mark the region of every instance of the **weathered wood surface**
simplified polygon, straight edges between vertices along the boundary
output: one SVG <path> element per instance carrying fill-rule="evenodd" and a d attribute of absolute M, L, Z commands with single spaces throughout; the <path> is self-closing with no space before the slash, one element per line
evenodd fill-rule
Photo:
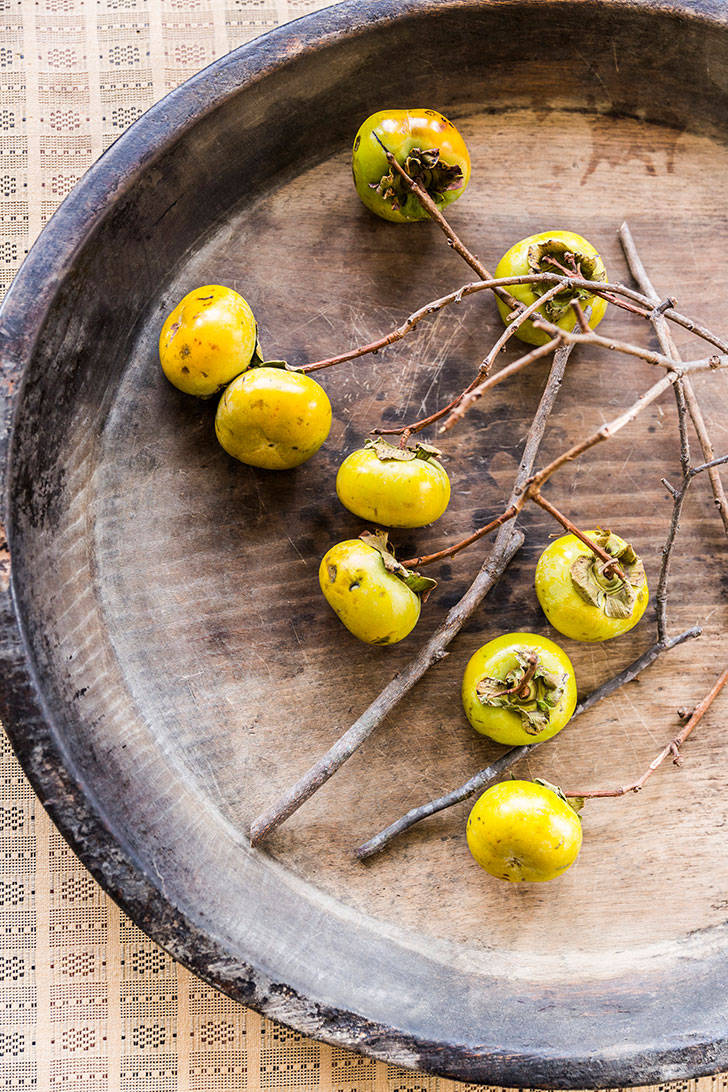
<path fill-rule="evenodd" d="M 458 784 L 500 752 L 470 729 L 459 707 L 459 680 L 471 652 L 509 628 L 554 635 L 540 611 L 532 587 L 534 563 L 555 528 L 539 510 L 525 516 L 526 547 L 452 650 L 350 762 L 255 855 L 246 848 L 245 827 L 357 716 L 463 591 L 483 557 L 478 546 L 439 568 L 440 582 L 411 638 L 390 650 L 364 647 L 343 629 L 318 592 L 317 563 L 330 544 L 363 529 L 334 496 L 335 468 L 374 426 L 435 409 L 463 387 L 501 328 L 492 299 L 478 296 L 440 315 L 397 347 L 321 374 L 336 418 L 321 454 L 293 473 L 272 474 L 235 464 L 215 442 L 212 403 L 196 403 L 167 385 L 157 365 L 156 341 L 163 316 L 184 293 L 200 283 L 223 282 L 243 292 L 256 313 L 266 354 L 302 364 L 376 337 L 422 303 L 471 278 L 431 224 L 396 227 L 370 217 L 351 188 L 346 135 L 383 99 L 374 75 L 392 60 L 374 32 L 354 50 L 343 39 L 334 65 L 311 62 L 310 85 L 334 127 L 322 150 L 292 136 L 285 155 L 264 125 L 305 82 L 293 66 L 244 100 L 245 113 L 234 122 L 235 100 L 121 197 L 100 238 L 73 266 L 50 309 L 48 331 L 32 357 L 17 433 L 9 515 L 16 593 L 53 732 L 22 720 L 17 646 L 8 639 L 5 708 L 18 746 L 45 799 L 95 870 L 147 928 L 208 978 L 305 1030 L 397 1060 L 477 1079 L 582 1085 L 704 1071 L 727 1057 L 713 1044 L 728 1032 L 716 968 L 726 964 L 726 712 L 720 698 L 687 746 L 683 769 L 662 769 L 638 798 L 591 802 L 584 814 L 585 844 L 578 865 L 553 885 L 512 887 L 492 881 L 472 863 L 463 837 L 467 804 L 431 819 L 365 867 L 351 849 L 414 804 Z M 441 61 L 464 50 L 457 80 L 439 63 L 441 86 L 428 99 L 457 119 L 473 156 L 473 179 L 451 222 L 490 268 L 514 240 L 547 227 L 570 227 L 597 244 L 613 279 L 627 279 L 616 228 L 627 217 L 653 281 L 689 312 L 728 332 L 728 264 L 725 259 L 728 150 L 716 126 L 728 79 L 707 84 L 700 57 L 728 72 L 728 35 L 622 9 L 604 44 L 598 18 L 575 33 L 572 5 L 545 5 L 541 33 L 558 51 L 505 56 L 506 15 L 477 15 L 480 52 L 468 44 L 466 4 L 437 39 Z M 649 673 L 537 752 L 521 771 L 577 788 L 617 783 L 637 775 L 676 729 L 676 709 L 698 701 L 726 663 L 726 542 L 703 479 L 687 503 L 672 575 L 672 631 L 699 622 L 705 636 L 668 654 Z M 659 479 L 679 474 L 674 402 L 667 397 L 621 434 L 554 478 L 547 495 L 582 526 L 610 525 L 641 550 L 653 586 L 671 507 Z M 438 526 L 393 536 L 406 556 L 461 538 L 503 506 L 548 364 L 493 391 L 444 442 L 454 499 Z M 627 405 L 656 377 L 643 362 L 576 350 L 542 454 L 552 457 Z M 563 640 L 585 694 L 652 642 L 652 611 L 620 641 L 590 647 Z M 234 152 L 253 178 L 250 188 L 212 181 L 230 130 L 244 117 L 245 139 L 272 158 L 272 191 L 261 196 L 251 153 Z M 722 374 L 695 380 L 718 455 L 728 450 L 728 379 Z M 82 822 L 76 779 L 120 847 L 120 859 L 103 866 L 104 835 Z M 650 336 L 646 324 L 611 307 L 601 329 L 632 340 Z M 373 64 L 368 94 L 348 92 L 359 57 Z M 688 118 L 690 79 L 703 92 L 704 111 Z M 396 82 L 391 101 L 426 99 L 424 81 L 408 94 Z M 675 339 L 685 359 L 703 350 L 679 329 Z M 643 74 L 634 43 L 649 47 L 653 76 Z M 529 30 L 515 5 L 507 5 L 520 35 Z M 403 50 L 415 39 L 405 18 L 399 31 Z M 10 334 L 22 321 L 12 300 Z M 200 185 L 197 203 L 179 192 Z M 161 895 L 144 895 L 143 876 Z"/>

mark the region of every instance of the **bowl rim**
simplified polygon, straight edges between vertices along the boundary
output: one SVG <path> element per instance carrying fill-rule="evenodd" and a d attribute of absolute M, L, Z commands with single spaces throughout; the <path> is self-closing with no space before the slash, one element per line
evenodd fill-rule
<path fill-rule="evenodd" d="M 289 987 L 284 988 L 261 970 L 232 959 L 225 947 L 162 894 L 161 885 L 146 874 L 140 861 L 118 842 L 106 820 L 102 802 L 66 766 L 51 712 L 35 672 L 12 577 L 12 516 L 9 492 L 13 449 L 13 420 L 23 400 L 23 367 L 32 354 L 46 314 L 75 257 L 119 199 L 165 151 L 247 85 L 264 78 L 299 57 L 427 11 L 528 7 L 545 0 L 346 0 L 282 25 L 222 56 L 155 103 L 120 136 L 85 173 L 42 230 L 17 273 L 0 308 L 0 667 L 0 714 L 14 750 L 38 798 L 70 846 L 105 891 L 141 929 L 196 975 L 252 1008 L 326 1042 L 395 1064 L 411 1065 L 456 1079 L 508 1085 L 571 1088 L 623 1086 L 706 1075 L 728 1065 L 728 1026 L 710 1042 L 696 1042 L 689 1032 L 688 1012 L 683 1040 L 678 1046 L 662 1040 L 635 1056 L 634 1050 L 601 1059 L 582 1059 L 577 1047 L 573 1058 L 488 1056 L 477 1058 L 458 1044 L 423 1041 L 336 1007 L 315 1005 Z M 632 9 L 728 29 L 728 11 L 723 0 L 546 0 L 552 7 L 613 9 L 615 16 Z"/>

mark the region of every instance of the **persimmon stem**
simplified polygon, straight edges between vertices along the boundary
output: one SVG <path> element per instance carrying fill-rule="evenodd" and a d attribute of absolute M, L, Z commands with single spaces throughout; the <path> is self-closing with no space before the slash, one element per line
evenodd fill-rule
<path fill-rule="evenodd" d="M 697 706 L 683 728 L 659 753 L 639 778 L 630 784 L 612 789 L 603 789 L 563 792 L 567 798 L 580 798 L 587 799 L 620 797 L 632 792 L 639 792 L 651 776 L 669 756 L 673 755 L 673 764 L 681 765 L 682 761 L 680 749 L 705 714 L 728 681 L 728 666 L 721 674 L 711 689 Z"/>
<path fill-rule="evenodd" d="M 426 190 L 412 178 L 396 157 L 384 144 L 375 132 L 375 138 L 381 146 L 390 167 L 397 172 L 411 191 L 418 199 L 430 218 L 441 228 L 453 250 L 461 256 L 483 281 L 492 280 L 492 275 L 474 254 L 466 246 L 455 232 Z M 503 288 L 499 287 L 493 290 L 511 307 L 520 308 L 521 303 Z"/>
<path fill-rule="evenodd" d="M 617 576 L 623 583 L 628 584 L 628 578 L 619 565 L 618 561 L 577 527 L 573 522 L 558 509 L 541 495 L 540 491 L 534 491 L 531 495 L 530 499 L 548 513 L 570 533 L 575 536 L 595 554 L 604 564 L 602 572 L 608 579 L 613 575 Z"/>

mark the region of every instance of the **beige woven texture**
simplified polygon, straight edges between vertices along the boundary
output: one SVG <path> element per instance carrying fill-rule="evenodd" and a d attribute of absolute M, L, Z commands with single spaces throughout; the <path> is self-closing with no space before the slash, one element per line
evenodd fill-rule
<path fill-rule="evenodd" d="M 37 802 L 5 739 L 0 750 L 0 869 L 0 1089 L 36 1088 L 42 1092 L 232 1092 L 262 1089 L 322 1090 L 328 1092 L 427 1092 L 474 1088 L 398 1069 L 316 1043 L 243 1008 L 202 984 L 144 936 L 106 897 L 64 843 Z M 163 94 L 226 51 L 278 25 L 324 5 L 316 0 L 0 0 L 0 292 L 6 289 L 35 236 L 84 171 L 121 132 Z M 728 1074 L 662 1088 L 728 1092 Z"/>

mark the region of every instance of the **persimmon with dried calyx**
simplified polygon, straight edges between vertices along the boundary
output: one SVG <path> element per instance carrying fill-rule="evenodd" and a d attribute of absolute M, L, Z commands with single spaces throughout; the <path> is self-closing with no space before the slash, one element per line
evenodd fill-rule
<path fill-rule="evenodd" d="M 597 642 L 616 637 L 630 630 L 639 622 L 648 604 L 649 592 L 643 564 L 631 545 L 611 531 L 600 528 L 586 532 L 586 536 L 612 556 L 626 578 L 626 582 L 614 572 L 578 538 L 571 534 L 559 537 L 543 551 L 536 566 L 535 585 L 537 597 L 551 625 L 566 637 L 583 642 Z"/>
<path fill-rule="evenodd" d="M 365 643 L 387 645 L 399 642 L 410 633 L 419 619 L 422 601 L 437 582 L 406 568 L 397 561 L 383 532 L 372 533 L 366 532 L 359 538 L 340 542 L 327 551 L 320 564 L 319 581 L 324 597 L 349 631 Z"/>
<path fill-rule="evenodd" d="M 183 392 L 205 398 L 212 396 L 249 367 L 255 355 L 257 343 L 257 328 L 253 312 L 245 299 L 231 288 L 215 284 L 203 286 L 188 293 L 170 313 L 163 325 L 159 341 L 160 362 L 165 375 L 172 384 Z"/>
<path fill-rule="evenodd" d="M 386 151 L 390 152 L 413 180 L 422 186 L 441 210 L 461 196 L 468 184 L 470 176 L 470 157 L 465 143 L 454 124 L 433 109 L 382 109 L 368 117 L 358 130 L 353 146 L 352 167 L 356 190 L 364 205 L 379 216 L 392 222 L 407 222 L 428 219 L 428 214 L 417 197 L 387 160 Z"/>
<path fill-rule="evenodd" d="M 475 652 L 466 667 L 462 683 L 462 701 L 467 718 L 476 730 L 497 742 L 513 746 L 540 742 L 552 738 L 566 725 L 576 708 L 577 693 L 574 669 L 566 653 L 550 639 L 534 634 L 521 632 L 504 634 L 490 641 Z"/>
<path fill-rule="evenodd" d="M 494 273 L 497 278 L 539 273 L 555 273 L 603 283 L 607 278 L 605 266 L 597 250 L 586 240 L 574 232 L 563 230 L 553 230 L 532 235 L 516 243 L 502 257 Z M 575 300 L 584 308 L 590 308 L 589 323 L 593 329 L 603 318 L 607 308 L 607 301 L 583 288 L 567 287 L 549 299 L 535 312 L 570 333 L 578 325 L 578 319 L 571 302 Z M 536 302 L 553 285 L 548 281 L 510 285 L 508 291 L 515 299 L 527 306 Z M 515 335 L 521 340 L 532 345 L 541 345 L 552 339 L 552 334 L 536 327 L 529 318 L 518 327 Z M 506 323 L 513 309 L 499 297 L 495 300 L 502 318 Z"/>
<path fill-rule="evenodd" d="M 326 392 L 315 380 L 299 372 L 288 370 L 283 362 L 271 362 L 250 369 L 229 384 L 219 404 L 215 422 L 217 438 L 224 449 L 238 460 L 249 465 L 275 470 L 289 469 L 301 465 L 317 452 L 328 436 L 332 418 L 331 406 Z"/>
<path fill-rule="evenodd" d="M 404 448 L 395 446 L 381 438 L 367 441 L 365 447 L 352 452 L 340 466 L 336 481 L 337 494 L 342 504 L 354 514 L 373 523 L 390 527 L 409 528 L 422 527 L 437 520 L 444 512 L 450 500 L 450 484 L 448 476 L 438 457 L 442 454 L 438 449 L 420 442 Z"/>
<path fill-rule="evenodd" d="M 479 798 L 472 809 L 467 822 L 466 835 L 469 848 L 476 862 L 492 876 L 512 882 L 547 882 L 563 874 L 575 861 L 582 845 L 582 827 L 577 811 L 583 801 L 569 802 L 557 787 L 538 779 L 534 781 L 515 780 L 505 781 L 488 788 Z"/>

